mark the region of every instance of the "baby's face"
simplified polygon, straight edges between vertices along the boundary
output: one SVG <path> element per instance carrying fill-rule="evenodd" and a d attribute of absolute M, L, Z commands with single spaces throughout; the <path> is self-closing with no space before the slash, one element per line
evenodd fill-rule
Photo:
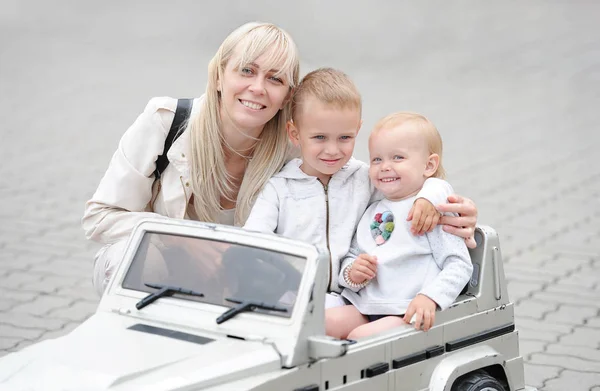
<path fill-rule="evenodd" d="M 427 142 L 423 134 L 414 128 L 413 124 L 408 123 L 396 127 L 380 129 L 371 134 L 369 141 L 370 165 L 369 176 L 374 186 L 383 193 L 386 198 L 395 201 L 401 200 L 416 195 L 422 187 L 427 177 L 426 172 L 429 155 Z"/>
<path fill-rule="evenodd" d="M 301 168 L 305 173 L 316 177 L 327 183 L 328 178 L 342 168 L 352 156 L 356 139 L 361 123 L 360 111 L 356 109 L 342 109 L 324 104 L 312 97 L 308 97 L 294 124 L 289 131 L 290 137 L 293 143 L 300 147 L 303 163 Z"/>

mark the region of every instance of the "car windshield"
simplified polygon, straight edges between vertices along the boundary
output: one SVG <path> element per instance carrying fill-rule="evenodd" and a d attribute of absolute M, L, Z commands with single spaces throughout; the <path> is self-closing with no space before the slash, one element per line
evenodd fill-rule
<path fill-rule="evenodd" d="M 278 311 L 258 310 L 271 315 L 290 317 L 293 309 L 306 262 L 303 257 L 235 243 L 168 234 L 147 232 L 145 233 L 123 282 L 122 287 L 152 294 L 157 289 L 147 285 L 177 287 L 201 293 L 205 296 L 180 295 L 176 293 L 172 295 L 183 300 L 190 300 L 230 307 L 237 305 L 225 298 L 233 298 L 240 301 L 254 301 L 286 308 L 285 312 Z"/>

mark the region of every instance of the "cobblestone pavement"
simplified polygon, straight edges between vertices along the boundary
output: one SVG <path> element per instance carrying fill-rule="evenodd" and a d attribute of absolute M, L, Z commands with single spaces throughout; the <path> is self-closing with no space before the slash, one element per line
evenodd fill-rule
<path fill-rule="evenodd" d="M 394 2 L 326 2 L 303 2 L 292 10 L 280 4 L 276 10 L 265 1 L 205 6 L 198 2 L 176 2 L 178 7 L 146 2 L 90 2 L 3 0 L 0 16 L 0 153 L 3 163 L 0 168 L 0 354 L 15 351 L 38 341 L 67 334 L 94 311 L 98 300 L 91 288 L 92 257 L 98 246 L 85 240 L 79 222 L 85 200 L 89 198 L 102 175 L 122 133 L 152 95 L 195 96 L 204 88 L 207 61 L 227 32 L 248 19 L 270 20 L 287 28 L 296 39 L 302 53 L 304 73 L 318 66 L 339 66 L 353 77 L 364 95 L 364 125 L 355 155 L 365 159 L 368 130 L 379 117 L 392 111 L 404 109 L 425 113 L 437 124 L 445 140 L 445 163 L 455 190 L 476 200 L 481 222 L 500 231 L 511 300 L 515 302 L 527 383 L 547 391 L 600 390 L 600 167 L 597 163 L 600 135 L 595 112 L 600 105 L 600 3 L 588 1 L 470 2 L 401 5 Z"/>

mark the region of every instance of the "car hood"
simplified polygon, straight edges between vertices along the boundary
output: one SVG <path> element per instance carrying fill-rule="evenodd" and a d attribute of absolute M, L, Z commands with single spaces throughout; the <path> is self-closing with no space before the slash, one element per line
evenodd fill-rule
<path fill-rule="evenodd" d="M 59 390 L 158 390 L 156 391 L 199 389 L 249 376 L 281 370 L 281 358 L 273 346 L 267 343 L 223 337 L 211 339 L 141 322 L 118 315 L 97 313 L 66 336 L 52 340 L 47 340 L 6 356 L 0 359 L 0 389 L 31 391 L 36 390 L 52 391 Z"/>

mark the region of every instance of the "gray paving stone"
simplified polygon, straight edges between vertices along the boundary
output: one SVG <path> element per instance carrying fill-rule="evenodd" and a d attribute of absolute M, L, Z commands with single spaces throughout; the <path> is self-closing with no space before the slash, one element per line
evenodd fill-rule
<path fill-rule="evenodd" d="M 567 370 L 561 373 L 560 378 L 550 380 L 545 384 L 544 391 L 586 390 L 598 385 L 600 385 L 600 373 L 590 373 Z"/>
<path fill-rule="evenodd" d="M 533 353 L 530 358 L 529 362 L 533 364 L 546 365 L 559 365 L 562 367 L 567 369 L 585 372 L 596 372 L 600 373 L 600 362 L 594 361 L 590 361 L 571 356 L 555 354 L 537 353 Z"/>
<path fill-rule="evenodd" d="M 546 330 L 543 331 L 526 328 L 519 328 L 519 338 L 525 340 L 533 341 L 550 342 L 555 342 L 559 341 L 559 339 L 563 334 L 559 332 Z"/>
<path fill-rule="evenodd" d="M 586 288 L 592 289 L 598 285 L 599 278 L 593 274 L 589 274 L 589 270 L 584 269 L 567 276 L 563 277 L 559 280 L 558 285 L 571 286 L 581 287 Z"/>
<path fill-rule="evenodd" d="M 542 290 L 545 286 L 545 284 L 541 282 L 527 282 L 508 280 L 508 292 L 509 296 L 512 301 L 521 300 L 530 296 L 534 292 Z"/>
<path fill-rule="evenodd" d="M 60 288 L 55 292 L 54 296 L 61 297 L 71 298 L 76 297 L 88 302 L 98 304 L 100 300 L 100 298 L 91 285 L 91 284 L 85 287 L 78 286 L 72 287 L 66 287 Z"/>
<path fill-rule="evenodd" d="M 508 259 L 504 259 L 504 262 L 519 265 L 524 265 L 529 267 L 541 265 L 549 260 L 550 260 L 557 256 L 554 254 L 543 251 L 543 250 L 536 249 L 532 251 L 524 252 L 516 256 L 508 257 Z"/>
<path fill-rule="evenodd" d="M 25 271 L 14 271 L 7 276 L 1 283 L 0 287 L 8 289 L 11 288 L 18 288 L 27 283 L 33 283 L 39 281 L 43 278 L 43 275 L 41 274 L 30 273 Z"/>
<path fill-rule="evenodd" d="M 41 273 L 60 276 L 63 277 L 74 277 L 79 279 L 90 276 L 93 268 L 91 263 L 83 264 L 76 261 L 56 259 L 43 264 L 32 266 L 30 270 L 37 273 Z"/>
<path fill-rule="evenodd" d="M 545 319 L 540 321 L 535 319 L 529 318 L 524 318 L 518 317 L 515 319 L 516 327 L 520 329 L 526 329 L 534 331 L 546 331 L 563 335 L 571 333 L 575 329 L 571 326 L 562 324 L 557 324 L 550 322 Z"/>
<path fill-rule="evenodd" d="M 0 324 L 0 336 L 10 338 L 34 340 L 40 337 L 46 330 L 33 329 L 29 328 L 20 328 L 9 325 L 4 324 Z"/>
<path fill-rule="evenodd" d="M 544 383 L 551 379 L 558 377 L 563 370 L 565 370 L 560 367 L 546 366 L 536 365 L 526 362 L 524 365 L 525 377 L 525 381 L 526 385 L 532 386 L 538 388 L 539 391 L 545 390 L 541 387 L 545 384 Z"/>
<path fill-rule="evenodd" d="M 13 301 L 18 302 L 28 302 L 34 300 L 38 294 L 36 293 L 19 290 L 0 288 L 0 297 Z"/>
<path fill-rule="evenodd" d="M 545 347 L 550 343 L 543 341 L 531 340 L 525 339 L 520 333 L 519 344 L 519 350 L 521 355 L 525 361 L 529 362 L 529 357 L 532 353 L 536 353 L 545 351 Z"/>
<path fill-rule="evenodd" d="M 581 286 L 570 285 L 558 284 L 552 284 L 545 289 L 546 292 L 556 293 L 561 294 L 579 296 L 587 297 L 596 298 L 600 300 L 600 292 L 592 288 L 588 288 Z"/>
<path fill-rule="evenodd" d="M 19 312 L 37 316 L 47 315 L 46 314 L 54 309 L 62 307 L 66 307 L 70 305 L 74 300 L 74 299 L 63 298 L 47 296 L 40 296 L 31 302 L 16 305 L 12 309 L 13 312 Z"/>
<path fill-rule="evenodd" d="M 540 319 L 548 313 L 554 312 L 558 309 L 558 305 L 547 302 L 544 302 L 536 300 L 529 299 L 521 302 L 518 302 L 515 306 L 515 316 L 518 318 L 529 318 Z"/>
<path fill-rule="evenodd" d="M 71 287 L 75 285 L 81 279 L 71 276 L 58 276 L 54 274 L 46 274 L 41 280 L 21 285 L 20 288 L 26 291 L 35 292 L 45 293 L 46 294 L 55 292 L 59 289 L 65 287 Z"/>
<path fill-rule="evenodd" d="M 39 329 L 47 331 L 57 330 L 65 326 L 69 322 L 64 319 L 58 319 L 47 316 L 43 316 L 41 317 L 19 312 L 12 312 L 8 315 L 2 316 L 0 318 L 0 324 L 10 325 L 15 327 L 32 329 Z"/>
<path fill-rule="evenodd" d="M 562 355 L 577 358 L 584 360 L 589 361 L 600 363 L 600 350 L 591 348 L 589 347 L 571 346 L 559 344 L 549 344 L 546 348 L 545 353 L 555 355 Z M 578 370 L 583 370 L 583 368 L 578 368 Z"/>
<path fill-rule="evenodd" d="M 543 292 L 536 292 L 532 294 L 532 299 L 535 299 L 536 301 L 561 304 L 589 306 L 600 308 L 600 301 L 597 300 L 595 296 L 585 296 L 581 295 L 567 294 L 555 292 Z"/>
<path fill-rule="evenodd" d="M 592 328 L 582 327 L 576 327 L 572 334 L 560 337 L 559 341 L 561 344 L 568 345 L 580 346 L 596 348 L 600 348 L 600 331 L 596 329 Z"/>
<path fill-rule="evenodd" d="M 600 328 L 600 319 L 599 317 L 595 317 L 597 318 L 588 319 L 586 323 L 585 324 L 586 327 L 596 328 Z"/>
<path fill-rule="evenodd" d="M 549 270 L 539 267 L 529 267 L 525 265 L 519 265 L 512 263 L 505 266 L 505 274 L 508 279 L 512 281 L 529 282 L 542 283 L 546 284 L 555 282 L 561 277 L 563 273 L 558 271 Z"/>
<path fill-rule="evenodd" d="M 0 351 L 12 348 L 22 340 L 22 338 L 16 338 L 6 337 L 0 336 Z"/>
<path fill-rule="evenodd" d="M 2 316 L 3 312 L 8 310 L 15 306 L 18 302 L 17 301 L 1 298 L 0 299 L 0 317 Z"/>
<path fill-rule="evenodd" d="M 573 325 L 580 325 L 590 318 L 598 316 L 598 309 L 593 307 L 578 306 L 565 304 L 560 306 L 556 312 L 548 313 L 544 319 L 546 322 Z"/>
<path fill-rule="evenodd" d="M 55 318 L 66 319 L 72 322 L 82 322 L 90 316 L 96 311 L 97 307 L 97 303 L 84 302 L 80 301 L 66 308 L 58 308 L 49 312 L 48 315 Z"/>

